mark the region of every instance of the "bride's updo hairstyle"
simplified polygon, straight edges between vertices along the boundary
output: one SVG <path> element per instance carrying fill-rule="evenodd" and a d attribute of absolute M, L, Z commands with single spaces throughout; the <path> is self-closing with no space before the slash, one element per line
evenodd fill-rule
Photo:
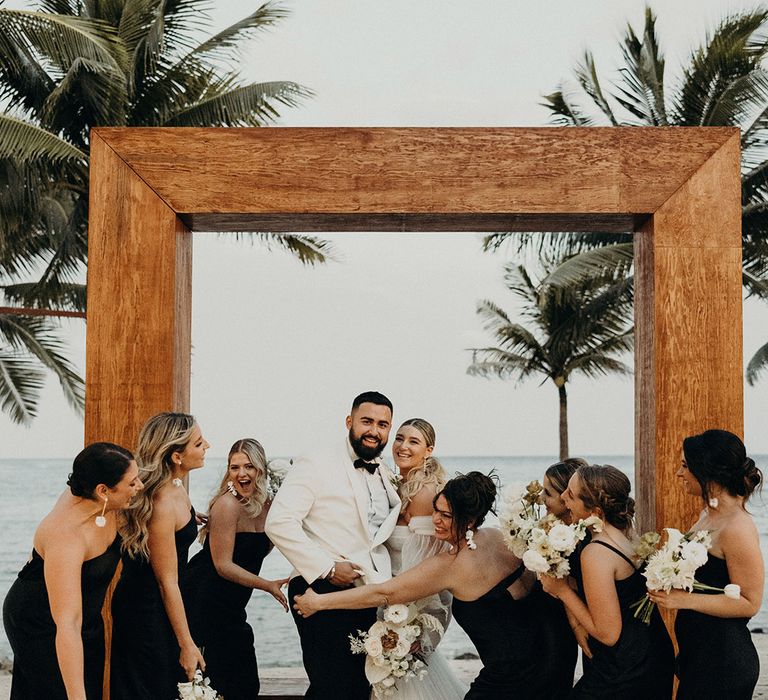
<path fill-rule="evenodd" d="M 402 502 L 401 512 L 405 511 L 412 498 L 423 486 L 433 484 L 437 492 L 443 487 L 447 479 L 446 473 L 440 462 L 430 454 L 422 466 L 412 469 L 408 473 L 406 481 L 400 485 L 399 490 Z M 435 430 L 429 422 L 421 418 L 413 418 L 403 422 L 400 427 L 411 426 L 418 430 L 424 438 L 427 447 L 434 447 L 436 440 Z"/>
<path fill-rule="evenodd" d="M 149 560 L 148 533 L 148 523 L 152 516 L 154 496 L 158 489 L 170 480 L 173 469 L 172 456 L 174 452 L 183 452 L 192 437 L 196 424 L 194 416 L 184 413 L 163 412 L 150 417 L 142 427 L 139 436 L 136 456 L 139 469 L 139 476 L 145 487 L 134 499 L 130 508 L 125 511 L 126 529 L 122 545 L 123 549 L 133 557 L 142 557 Z"/>
<path fill-rule="evenodd" d="M 631 486 L 629 478 L 616 467 L 609 465 L 588 465 L 579 467 L 576 472 L 579 478 L 582 487 L 580 495 L 586 509 L 592 511 L 601 511 L 597 514 L 605 521 L 625 533 L 632 529 L 635 510 L 635 500 L 630 496 Z"/>
<path fill-rule="evenodd" d="M 495 514 L 494 506 L 497 492 L 497 485 L 491 476 L 476 471 L 464 475 L 460 474 L 446 482 L 441 492 L 437 494 L 433 502 L 441 495 L 446 499 L 453 515 L 452 524 L 452 532 L 457 543 L 465 537 L 467 530 L 480 528 L 489 511 Z"/>
<path fill-rule="evenodd" d="M 124 448 L 115 444 L 106 442 L 96 442 L 85 447 L 75 458 L 73 462 L 73 470 L 69 475 L 67 483 L 73 496 L 89 499 L 94 499 L 94 491 L 99 484 L 103 484 L 110 488 L 116 486 L 122 479 L 134 458 L 132 454 Z"/>
<path fill-rule="evenodd" d="M 683 452 L 687 466 L 700 485 L 704 501 L 708 502 L 711 494 L 710 490 L 711 484 L 717 484 L 733 496 L 742 496 L 745 502 L 758 487 L 762 488 L 762 473 L 753 460 L 747 456 L 745 446 L 739 437 L 728 431 L 715 429 L 706 431 L 700 434 L 688 437 L 683 440 Z"/>

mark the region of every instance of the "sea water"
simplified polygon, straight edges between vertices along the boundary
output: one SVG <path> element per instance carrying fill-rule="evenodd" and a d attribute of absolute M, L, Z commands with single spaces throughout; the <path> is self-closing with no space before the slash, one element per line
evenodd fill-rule
<path fill-rule="evenodd" d="M 0 597 L 4 598 L 19 571 L 30 555 L 34 530 L 63 489 L 71 466 L 71 460 L 2 459 L 0 465 Z M 255 591 L 248 606 L 248 619 L 254 630 L 256 649 L 260 667 L 301 665 L 299 640 L 292 619 L 271 596 L 260 591 Z M 553 457 L 446 457 L 441 460 L 449 476 L 457 472 L 495 470 L 503 484 L 541 479 L 547 466 L 557 460 Z M 193 473 L 190 479 L 190 494 L 196 510 L 206 511 L 211 497 L 224 473 L 225 459 L 209 458 L 204 468 Z M 451 658 L 467 653 L 475 653 L 474 646 L 455 622 L 449 626 L 440 648 L 446 657 Z M 768 566 L 768 503 L 758 495 L 749 506 L 759 528 L 764 558 Z M 267 578 L 288 577 L 291 567 L 278 551 L 274 550 L 264 561 L 261 575 Z M 633 478 L 633 456 L 597 456 L 587 455 L 590 462 L 614 464 Z M 768 607 L 765 602 L 759 613 L 750 623 L 750 628 L 768 630 Z M 11 652 L 3 629 L 0 633 L 0 658 L 10 658 Z M 765 474 L 768 466 L 768 456 L 755 458 Z M 690 523 L 680 523 L 679 527 L 684 528 Z M 199 547 L 194 544 L 191 554 Z"/>

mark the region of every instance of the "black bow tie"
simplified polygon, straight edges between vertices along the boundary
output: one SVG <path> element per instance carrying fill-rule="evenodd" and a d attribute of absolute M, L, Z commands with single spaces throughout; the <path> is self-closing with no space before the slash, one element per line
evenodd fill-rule
<path fill-rule="evenodd" d="M 366 469 L 372 475 L 378 467 L 380 465 L 375 462 L 368 462 L 360 458 L 355 460 L 353 464 L 355 469 Z"/>

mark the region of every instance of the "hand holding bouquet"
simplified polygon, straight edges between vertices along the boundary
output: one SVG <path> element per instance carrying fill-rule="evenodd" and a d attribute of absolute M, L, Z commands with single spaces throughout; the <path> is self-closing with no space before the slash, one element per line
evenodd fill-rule
<path fill-rule="evenodd" d="M 367 632 L 359 631 L 357 636 L 350 635 L 350 645 L 353 653 L 366 653 L 365 673 L 377 698 L 394 695 L 396 683 L 402 679 L 407 681 L 413 678 L 421 679 L 427 672 L 427 665 L 423 654 L 412 650 L 419 646 L 422 634 L 427 631 L 436 631 L 441 636 L 444 630 L 437 618 L 427 613 L 420 612 L 416 605 L 393 604 L 383 609 L 383 619 L 375 622 Z"/>
<path fill-rule="evenodd" d="M 179 696 L 179 700 L 223 700 L 223 697 L 218 694 L 210 685 L 210 679 L 204 678 L 200 669 L 197 669 L 192 681 L 184 683 L 178 683 Z"/>
<path fill-rule="evenodd" d="M 564 578 L 570 574 L 570 564 L 568 558 L 575 551 L 577 544 L 585 538 L 587 529 L 591 527 L 598 531 L 602 530 L 602 522 L 600 518 L 594 515 L 569 525 L 551 515 L 544 518 L 531 530 L 528 548 L 522 556 L 523 563 L 529 570 L 558 579 Z"/>

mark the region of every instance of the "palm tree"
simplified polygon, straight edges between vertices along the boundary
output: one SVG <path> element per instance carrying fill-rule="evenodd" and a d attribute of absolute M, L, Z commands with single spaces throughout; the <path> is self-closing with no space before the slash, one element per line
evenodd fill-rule
<path fill-rule="evenodd" d="M 0 9 L 0 103 L 6 110 L 0 114 L 0 283 L 6 299 L 17 306 L 39 309 L 85 311 L 85 288 L 77 282 L 87 261 L 89 128 L 96 126 L 260 126 L 276 121 L 281 107 L 294 107 L 312 92 L 291 81 L 248 83 L 240 78 L 239 63 L 244 41 L 282 20 L 288 12 L 277 2 L 267 2 L 234 25 L 200 41 L 201 31 L 207 27 L 206 0 L 39 0 L 37 11 Z M 0 310 L 0 356 L 7 362 L 0 372 L 0 397 L 3 409 L 16 421 L 28 422 L 39 399 L 39 378 L 30 364 L 35 357 L 62 377 L 70 377 L 71 368 L 61 354 L 60 342 L 50 321 L 29 317 L 25 322 L 8 308 Z M 306 264 L 322 263 L 332 251 L 327 241 L 313 237 L 256 233 L 266 245 L 284 247 Z M 13 324 L 23 323 L 28 333 L 7 335 Z M 39 349 L 53 343 L 57 351 L 42 359 Z M 81 403 L 82 394 L 67 388 L 69 399 Z M 35 282 L 22 281 L 39 274 Z"/>
<path fill-rule="evenodd" d="M 754 386 L 758 380 L 763 371 L 768 370 L 768 342 L 757 350 L 747 365 L 746 374 L 746 380 L 750 386 Z"/>
<path fill-rule="evenodd" d="M 628 25 L 621 47 L 623 63 L 615 80 L 605 89 L 593 56 L 589 50 L 574 71 L 576 86 L 561 87 L 544 99 L 554 124 L 568 126 L 739 126 L 742 130 L 742 192 L 743 282 L 748 293 L 768 298 L 768 161 L 768 74 L 762 66 L 768 52 L 768 9 L 738 12 L 723 19 L 701 47 L 694 50 L 671 91 L 665 81 L 665 63 L 656 32 L 656 15 L 646 7 L 644 29 L 640 36 Z M 485 250 L 499 249 L 507 240 L 516 246 L 515 253 L 546 251 L 550 255 L 565 257 L 582 253 L 566 263 L 549 281 L 567 283 L 596 271 L 600 274 L 611 270 L 618 278 L 630 274 L 632 265 L 632 242 L 629 234 L 602 235 L 589 233 L 511 234 L 502 233 L 485 237 Z"/>
<path fill-rule="evenodd" d="M 591 276 L 571 285 L 554 286 L 541 281 L 535 283 L 524 266 L 510 263 L 506 266 L 505 283 L 522 304 L 521 316 L 531 322 L 528 326 L 513 321 L 499 306 L 488 300 L 479 301 L 476 312 L 483 318 L 485 327 L 494 337 L 497 346 L 472 349 L 473 360 L 467 371 L 469 375 L 523 380 L 533 375 L 541 375 L 543 384 L 548 378 L 557 388 L 559 399 L 559 451 L 561 460 L 568 456 L 567 384 L 572 374 L 580 373 L 593 377 L 614 373 L 625 375 L 632 371 L 617 358 L 633 347 L 633 328 L 630 321 L 633 297 L 631 284 L 624 280 L 615 281 L 606 277 Z M 544 277 L 556 265 L 544 262 Z"/>

